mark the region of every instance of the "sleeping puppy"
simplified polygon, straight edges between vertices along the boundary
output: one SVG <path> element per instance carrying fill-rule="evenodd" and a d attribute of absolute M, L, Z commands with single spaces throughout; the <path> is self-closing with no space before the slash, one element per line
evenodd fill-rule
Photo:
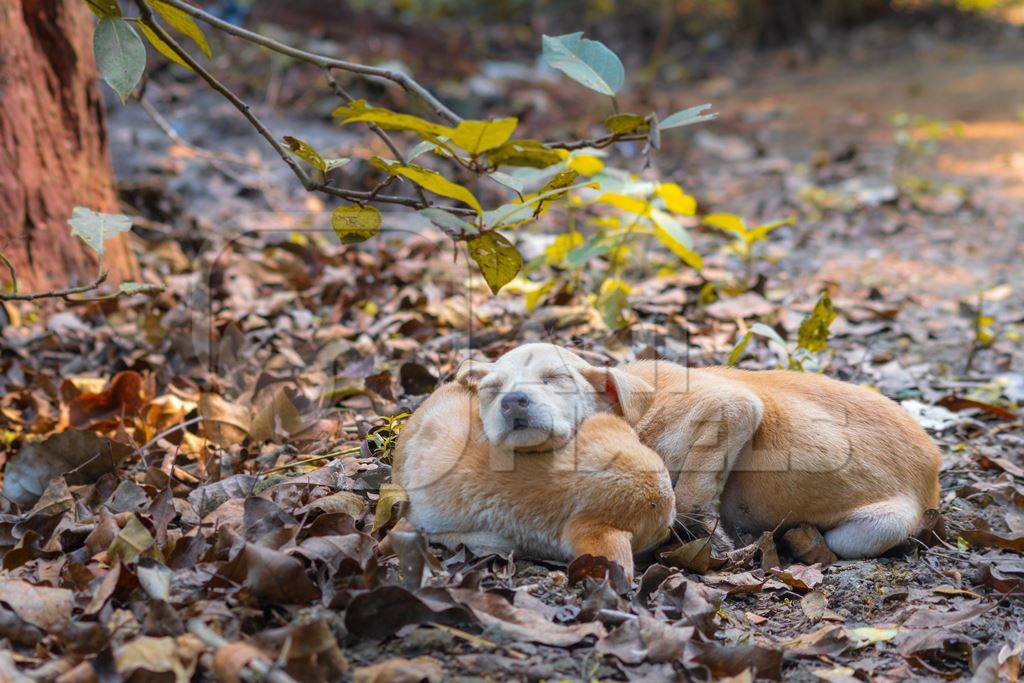
<path fill-rule="evenodd" d="M 827 545 L 841 558 L 852 559 L 880 555 L 920 531 L 924 511 L 938 506 L 940 452 L 922 428 L 896 403 L 869 389 L 812 374 L 787 371 L 748 371 L 724 368 L 690 368 L 664 361 L 644 361 L 625 365 L 620 370 L 653 389 L 633 411 L 643 413 L 639 420 L 630 420 L 643 442 L 660 453 L 675 478 L 676 507 L 681 517 L 718 513 L 726 531 L 755 533 L 807 523 L 823 529 Z"/>
<path fill-rule="evenodd" d="M 420 492 L 410 492 L 412 522 L 429 533 L 497 531 L 496 538 L 484 533 L 483 540 L 513 541 L 531 554 L 563 558 L 576 551 L 566 535 L 565 505 L 599 505 L 601 518 L 615 520 L 614 529 L 635 533 L 652 521 L 632 518 L 645 506 L 623 505 L 629 486 L 614 488 L 611 483 L 629 474 L 635 463 L 621 455 L 612 459 L 613 476 L 551 480 L 553 487 L 535 478 L 552 476 L 551 454 L 575 447 L 573 439 L 584 425 L 588 442 L 615 424 L 613 441 L 644 464 L 650 457 L 617 422 L 589 424 L 588 418 L 606 412 L 621 416 L 668 467 L 675 484 L 675 505 L 680 517 L 719 513 L 727 531 L 756 533 L 808 523 L 823 529 L 828 546 L 843 559 L 880 555 L 919 530 L 925 510 L 938 504 L 939 451 L 922 429 L 894 402 L 870 390 L 815 375 L 785 371 L 752 372 L 721 368 L 692 369 L 664 361 L 646 361 L 615 368 L 595 368 L 571 352 L 548 344 L 527 344 L 491 363 L 466 362 L 457 374 L 457 386 L 443 388 L 416 412 L 399 441 L 395 480 Z M 620 539 L 617 549 L 599 552 L 623 564 L 625 545 Z M 664 534 L 664 530 L 634 538 L 636 550 Z M 465 459 L 470 475 L 461 475 L 460 459 Z M 513 463 L 521 476 L 506 477 Z M 603 461 L 599 453 L 587 465 Z"/>
<path fill-rule="evenodd" d="M 548 344 L 531 344 L 518 348 L 493 363 L 466 362 L 460 369 L 455 382 L 440 387 L 418 408 L 402 430 L 395 451 L 393 477 L 409 493 L 409 521 L 434 541 L 453 547 L 461 542 L 477 552 L 512 552 L 543 559 L 569 561 L 582 554 L 604 556 L 620 565 L 631 578 L 634 554 L 658 545 L 668 534 L 676 510 L 670 477 L 660 456 L 642 444 L 626 420 L 611 413 L 617 411 L 607 393 L 607 371 L 591 366 L 573 353 Z"/>

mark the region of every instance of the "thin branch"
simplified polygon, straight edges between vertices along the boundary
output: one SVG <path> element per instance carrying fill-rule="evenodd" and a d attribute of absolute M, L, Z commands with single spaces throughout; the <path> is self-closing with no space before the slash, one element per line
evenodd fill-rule
<path fill-rule="evenodd" d="M 147 26 L 177 54 L 180 59 L 184 62 L 212 88 L 226 98 L 250 123 L 272 147 L 293 172 L 307 191 L 318 191 L 360 203 L 371 201 L 409 206 L 418 209 L 430 207 L 429 202 L 406 197 L 376 194 L 374 190 L 361 191 L 338 187 L 313 180 L 245 102 L 201 65 L 161 26 L 154 21 L 152 12 L 143 0 L 137 0 L 142 22 Z M 476 215 L 474 209 L 444 206 L 440 208 L 453 213 L 465 215 Z M 202 12 L 183 3 L 175 5 L 205 19 Z M 345 68 L 332 63 L 338 60 L 328 60 L 324 67 Z M 222 24 L 236 30 L 242 30 L 216 19 L 215 27 Z"/>
<path fill-rule="evenodd" d="M 137 5 L 140 11 L 141 21 L 175 52 L 181 60 L 185 63 L 211 87 L 225 97 L 250 123 L 257 131 L 272 147 L 299 179 L 305 189 L 312 190 L 317 184 L 309 176 L 296 160 L 282 145 L 256 115 L 252 111 L 250 106 L 244 102 L 234 93 L 203 67 L 186 51 L 177 42 L 167 31 L 154 20 L 152 12 L 147 4 L 142 0 L 137 0 Z"/>
<path fill-rule="evenodd" d="M 0 260 L 7 268 L 11 281 L 12 291 L 13 295 L 18 293 L 19 285 L 14 267 L 4 254 L 0 251 Z"/>
<path fill-rule="evenodd" d="M 62 298 L 68 301 L 76 301 L 70 298 L 71 295 L 93 291 L 103 284 L 107 278 L 108 274 L 106 270 L 101 270 L 97 276 L 91 283 L 80 286 L 67 288 L 60 290 L 52 290 L 44 292 L 30 293 L 4 293 L 0 292 L 0 300 L 5 301 L 29 301 L 47 298 Z"/>
<path fill-rule="evenodd" d="M 393 140 L 378 124 L 370 122 L 369 125 L 370 130 L 378 136 L 391 151 L 402 165 L 407 165 L 407 158 L 397 146 Z M 340 85 L 334 76 L 331 67 L 324 67 L 323 70 L 327 81 L 339 98 L 348 103 L 356 101 L 351 94 Z M 421 202 L 425 205 L 429 205 L 429 202 L 422 189 L 417 185 L 414 186 Z"/>
<path fill-rule="evenodd" d="M 325 68 L 335 68 L 368 76 L 373 76 L 389 80 L 399 85 L 405 90 L 418 96 L 432 108 L 436 115 L 452 124 L 458 124 L 462 119 L 411 77 L 401 72 L 330 58 L 293 47 L 222 20 L 181 0 L 162 0 L 167 3 L 225 32 L 279 53 Z"/>
<path fill-rule="evenodd" d="M 249 670 L 270 683 L 297 683 L 295 679 L 281 669 L 259 657 L 254 657 L 245 664 L 245 668 Z M 232 644 L 210 628 L 198 618 L 190 619 L 187 625 L 189 631 L 203 642 L 206 647 L 212 650 L 216 650 Z"/>
<path fill-rule="evenodd" d="M 648 135 L 626 134 L 613 134 L 608 135 L 584 140 L 563 141 L 545 142 L 544 144 L 549 147 L 570 150 L 586 148 L 602 149 L 618 142 L 647 140 Z"/>

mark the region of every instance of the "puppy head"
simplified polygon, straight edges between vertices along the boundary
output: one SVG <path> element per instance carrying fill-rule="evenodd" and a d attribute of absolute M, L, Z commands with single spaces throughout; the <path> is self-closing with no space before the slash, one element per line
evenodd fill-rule
<path fill-rule="evenodd" d="M 572 437 L 583 420 L 599 412 L 612 412 L 622 415 L 631 425 L 637 422 L 649 406 L 653 390 L 646 382 L 615 369 L 592 366 L 573 352 L 550 344 L 534 343 L 522 346 L 504 355 L 493 363 L 468 360 L 459 369 L 455 380 L 477 392 L 484 433 L 492 445 L 501 445 L 523 450 L 546 451 L 562 446 Z"/>

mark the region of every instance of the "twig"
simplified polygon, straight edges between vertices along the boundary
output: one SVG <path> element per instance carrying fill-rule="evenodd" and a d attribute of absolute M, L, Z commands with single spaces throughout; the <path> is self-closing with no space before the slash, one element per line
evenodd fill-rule
<path fill-rule="evenodd" d="M 405 90 L 418 96 L 432 108 L 436 115 L 452 124 L 458 124 L 462 119 L 411 77 L 401 72 L 330 58 L 293 47 L 222 20 L 202 10 L 180 0 L 163 0 L 168 4 L 181 10 L 225 32 L 271 50 L 318 66 L 323 69 L 333 68 L 369 76 L 373 76 L 392 81 L 400 86 Z M 151 22 L 146 22 L 152 29 Z"/>
<path fill-rule="evenodd" d="M 282 145 L 246 103 L 189 55 L 169 33 L 154 21 L 152 12 L 143 0 L 137 0 L 142 22 L 156 34 L 184 62 L 212 88 L 226 98 L 250 123 L 269 144 L 293 172 L 307 191 L 319 191 L 359 203 L 371 201 L 409 206 L 418 209 L 427 208 L 431 203 L 419 199 L 397 196 L 376 194 L 372 191 L 360 191 L 342 188 L 315 181 Z M 282 53 L 295 55 L 291 51 L 313 58 L 297 57 L 324 67 L 332 67 L 360 72 L 349 68 L 349 63 L 325 58 L 281 45 L 275 41 L 244 30 L 222 21 L 186 4 L 176 1 L 171 4 L 228 32 L 252 40 L 248 36 L 259 38 L 257 43 L 275 50 L 269 43 L 285 48 Z M 453 213 L 465 215 L 476 215 L 476 211 L 470 208 L 444 206 L 440 208 Z M 381 75 L 376 72 L 369 75 Z"/>
<path fill-rule="evenodd" d="M 252 111 L 251 107 L 242 100 L 201 65 L 161 26 L 154 20 L 151 8 L 142 0 L 137 0 L 141 22 L 151 30 L 174 51 L 176 55 L 215 90 L 223 96 L 240 112 L 292 170 L 306 189 L 311 190 L 317 185 L 278 140 Z M 180 9 L 192 9 L 190 6 L 180 3 Z"/>
<path fill-rule="evenodd" d="M 580 140 L 544 142 L 544 144 L 549 147 L 570 150 L 589 148 L 601 149 L 617 142 L 647 140 L 647 135 L 625 134 L 613 134 L 595 138 Z"/>
<path fill-rule="evenodd" d="M 17 295 L 19 286 L 16 273 L 11 263 L 1 251 L 0 254 L 0 259 L 7 268 L 11 281 L 12 293 Z"/>
<path fill-rule="evenodd" d="M 480 636 L 475 635 L 454 627 L 438 623 L 435 623 L 431 625 L 437 629 L 448 633 L 467 642 L 472 646 L 478 649 L 498 649 L 501 647 L 496 643 Z M 509 655 L 517 659 L 524 659 L 528 657 L 528 654 L 506 648 L 505 652 Z"/>
<path fill-rule="evenodd" d="M 260 474 L 263 476 L 278 472 L 287 470 L 297 466 L 345 455 L 351 455 L 359 453 L 361 449 L 356 447 L 340 451 L 333 452 L 311 458 L 301 460 L 293 461 L 277 467 L 265 470 Z"/>
<path fill-rule="evenodd" d="M 369 125 L 370 130 L 380 138 L 394 155 L 399 162 L 403 165 L 407 165 L 407 159 L 391 138 L 378 124 L 370 122 Z M 334 76 L 331 67 L 323 67 L 325 77 L 337 96 L 344 101 L 350 103 L 355 101 L 352 95 L 340 85 Z M 425 204 L 430 204 L 422 189 L 416 184 L 415 189 L 421 201 Z"/>
<path fill-rule="evenodd" d="M 295 679 L 282 670 L 259 658 L 253 658 L 245 665 L 259 676 L 271 683 L 297 683 Z M 188 623 L 188 630 L 202 641 L 208 647 L 218 649 L 232 644 L 215 632 L 198 619 L 191 619 Z"/>
<path fill-rule="evenodd" d="M 152 445 L 162 438 L 179 430 L 183 429 L 200 422 L 204 419 L 201 415 L 197 417 L 181 422 L 170 427 L 157 434 L 140 447 L 136 448 L 132 455 L 134 456 L 144 452 Z"/>
<path fill-rule="evenodd" d="M 250 161 L 227 152 L 217 152 L 199 147 L 189 142 L 180 136 L 167 119 L 141 95 L 135 98 L 140 106 L 158 128 L 174 143 L 187 149 L 196 156 L 213 161 L 228 161 L 236 164 L 250 166 Z M 227 171 L 217 168 L 224 173 L 230 175 Z"/>
<path fill-rule="evenodd" d="M 0 301 L 16 300 L 19 301 L 28 301 L 46 298 L 61 298 L 67 301 L 77 301 L 70 298 L 71 295 L 93 291 L 99 287 L 106 281 L 108 274 L 106 270 L 101 270 L 95 279 L 89 284 L 80 286 L 67 288 L 60 290 L 52 290 L 43 292 L 29 293 L 18 293 L 16 290 L 11 293 L 6 293 L 0 292 Z M 5 257 L 3 260 L 10 265 Z M 10 270 L 13 278 L 13 269 Z"/>

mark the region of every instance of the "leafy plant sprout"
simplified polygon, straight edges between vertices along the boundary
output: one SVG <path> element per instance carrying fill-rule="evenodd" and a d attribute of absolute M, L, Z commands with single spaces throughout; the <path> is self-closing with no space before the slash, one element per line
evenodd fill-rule
<path fill-rule="evenodd" d="M 605 168 L 600 158 L 603 149 L 621 142 L 642 142 L 646 161 L 660 148 L 662 132 L 714 119 L 707 103 L 664 116 L 620 112 L 617 97 L 626 83 L 626 72 L 618 56 L 601 42 L 584 38 L 581 32 L 542 38 L 543 60 L 576 82 L 608 98 L 613 113 L 603 121 L 605 133 L 587 139 L 547 141 L 514 137 L 520 123 L 514 116 L 489 120 L 465 120 L 409 75 L 386 68 L 346 61 L 300 49 L 232 24 L 180 0 L 133 0 L 138 16 L 127 16 L 119 0 L 84 0 L 98 19 L 93 44 L 101 75 L 125 103 L 133 94 L 146 67 L 145 39 L 158 53 L 192 72 L 231 103 L 288 166 L 306 190 L 324 193 L 345 201 L 332 212 L 331 224 L 343 243 L 359 242 L 379 234 L 384 220 L 377 206 L 389 204 L 415 209 L 454 240 L 462 242 L 494 294 L 523 273 L 523 258 L 505 232 L 532 223 L 556 204 L 579 200 L 573 211 L 601 212 L 616 207 L 636 229 L 606 226 L 564 255 L 576 270 L 590 258 L 621 258 L 623 248 L 612 249 L 614 239 L 650 234 L 687 266 L 700 268 L 700 260 L 683 225 L 675 215 L 692 215 L 696 203 L 674 183 L 642 183 L 624 173 Z M 375 156 L 367 162 L 382 173 L 380 181 L 370 190 L 357 190 L 336 184 L 336 170 L 352 162 L 348 158 L 327 156 L 296 135 L 277 136 L 244 101 L 200 63 L 200 57 L 213 55 L 199 22 L 276 53 L 319 67 L 332 91 L 343 102 L 333 113 L 340 125 L 366 125 L 386 146 L 392 158 Z M 352 96 L 335 77 L 338 71 L 392 82 L 425 104 L 431 113 L 427 118 L 374 105 Z M 466 186 L 440 168 L 452 168 L 511 192 L 508 202 L 489 209 L 478 199 L 476 186 Z M 621 287 L 601 286 L 601 291 L 614 291 L 620 304 L 628 306 Z M 415 137 L 417 143 L 407 148 L 396 133 Z M 613 261 L 607 282 L 617 280 L 618 271 Z M 598 216 L 582 222 L 600 227 Z M 412 190 L 394 193 L 399 186 Z"/>
<path fill-rule="evenodd" d="M 749 288 L 754 278 L 754 269 L 755 257 L 754 248 L 756 244 L 767 239 L 768 235 L 779 227 L 795 225 L 795 217 L 773 221 L 748 228 L 745 221 L 740 217 L 732 214 L 722 213 L 715 213 L 704 216 L 703 221 L 706 225 L 722 231 L 734 237 L 734 247 L 744 264 L 744 275 L 743 288 Z"/>
<path fill-rule="evenodd" d="M 742 336 L 729 355 L 727 365 L 732 368 L 739 362 L 753 336 L 762 337 L 787 360 L 787 369 L 802 371 L 820 371 L 821 366 L 816 354 L 826 351 L 830 325 L 837 315 L 827 291 L 823 291 L 810 314 L 799 325 L 796 345 L 791 350 L 788 344 L 775 329 L 763 323 L 754 323 Z"/>

